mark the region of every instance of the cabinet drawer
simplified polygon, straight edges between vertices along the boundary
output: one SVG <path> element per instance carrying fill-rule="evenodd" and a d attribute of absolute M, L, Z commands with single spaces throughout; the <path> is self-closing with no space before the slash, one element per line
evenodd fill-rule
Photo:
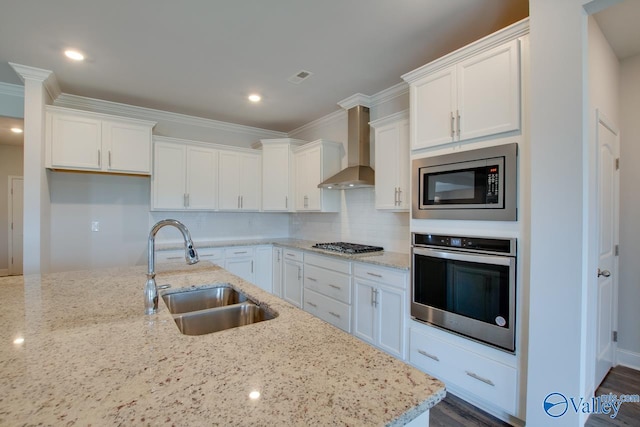
<path fill-rule="evenodd" d="M 356 263 L 354 266 L 354 275 L 365 279 L 383 283 L 387 285 L 394 286 L 405 290 L 407 287 L 407 274 L 405 271 L 374 266 L 370 264 Z"/>
<path fill-rule="evenodd" d="M 198 248 L 196 244 L 196 249 L 198 253 L 199 257 L 201 261 L 209 261 L 217 264 L 224 259 L 225 254 L 223 248 Z"/>
<path fill-rule="evenodd" d="M 283 258 L 299 262 L 303 262 L 303 252 L 289 249 L 287 248 L 283 248 L 282 250 L 282 254 Z"/>
<path fill-rule="evenodd" d="M 350 306 L 313 291 L 305 289 L 304 294 L 304 302 L 303 306 L 304 310 L 337 327 L 347 332 L 350 332 Z"/>
<path fill-rule="evenodd" d="M 156 263 L 175 262 L 185 262 L 185 253 L 184 249 L 176 249 L 174 250 L 165 250 L 157 251 L 155 257 Z M 200 260 L 205 260 L 217 264 L 224 259 L 224 251 L 220 248 L 198 248 L 196 244 L 196 248 Z"/>
<path fill-rule="evenodd" d="M 433 336 L 411 329 L 409 361 L 424 371 L 442 380 L 445 384 L 449 383 L 467 391 L 490 404 L 498 406 L 514 416 L 516 412 L 516 397 L 517 373 L 516 369 L 439 339 Z"/>
<path fill-rule="evenodd" d="M 347 275 L 333 271 L 320 268 L 313 265 L 309 265 L 305 263 L 304 272 L 304 285 L 305 289 L 311 289 L 325 295 L 347 304 L 351 303 L 351 278 Z"/>
<path fill-rule="evenodd" d="M 310 264 L 330 270 L 346 274 L 351 274 L 351 262 L 319 255 L 307 253 L 305 260 L 305 264 Z"/>
<path fill-rule="evenodd" d="M 225 248 L 225 258 L 227 259 L 231 258 L 252 257 L 254 256 L 254 247 L 248 247 L 238 246 L 236 247 Z"/>

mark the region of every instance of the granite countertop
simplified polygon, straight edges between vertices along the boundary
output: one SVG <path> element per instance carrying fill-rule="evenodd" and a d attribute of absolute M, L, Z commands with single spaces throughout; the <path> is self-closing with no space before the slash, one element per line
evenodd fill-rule
<path fill-rule="evenodd" d="M 221 241 L 194 241 L 195 249 L 202 248 L 226 247 L 231 246 L 246 246 L 272 244 L 273 245 L 318 253 L 333 257 L 372 264 L 399 269 L 410 270 L 411 259 L 409 254 L 395 252 L 385 251 L 378 253 L 354 255 L 343 254 L 315 248 L 312 246 L 318 242 L 297 239 L 285 238 L 273 238 L 271 239 L 237 240 Z M 162 250 L 181 249 L 184 247 L 182 242 L 178 243 L 156 243 L 156 250 Z"/>
<path fill-rule="evenodd" d="M 180 333 L 162 300 L 157 314 L 145 317 L 143 307 L 144 267 L 134 267 L 0 278 L 3 306 L 0 322 L 2 341 L 0 348 L 0 374 L 3 379 L 3 391 L 0 397 L 0 425 L 313 425 L 403 425 L 430 408 L 445 396 L 444 384 L 435 379 L 212 264 L 203 262 L 189 267 L 176 264 L 158 265 L 157 285 L 171 283 L 172 289 L 226 281 L 279 314 L 275 319 L 201 336 L 187 336 Z M 260 391 L 260 398 L 253 400 L 248 398 L 251 391 Z"/>

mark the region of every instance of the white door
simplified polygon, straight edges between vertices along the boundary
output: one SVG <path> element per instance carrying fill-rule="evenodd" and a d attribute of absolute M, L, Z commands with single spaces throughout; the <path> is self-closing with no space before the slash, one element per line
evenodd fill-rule
<path fill-rule="evenodd" d="M 598 232 L 599 246 L 598 284 L 597 293 L 596 370 L 595 385 L 599 385 L 614 363 L 615 345 L 612 334 L 615 329 L 615 319 L 617 303 L 617 268 L 616 247 L 618 243 L 618 208 L 619 176 L 617 165 L 617 161 L 619 154 L 619 137 L 615 126 L 606 120 L 604 116 L 598 112 L 597 146 L 598 150 L 597 168 L 598 184 L 598 214 L 599 228 Z"/>
<path fill-rule="evenodd" d="M 9 236 L 9 247 L 8 266 L 10 275 L 21 275 L 23 272 L 23 177 L 10 176 L 9 179 Z"/>

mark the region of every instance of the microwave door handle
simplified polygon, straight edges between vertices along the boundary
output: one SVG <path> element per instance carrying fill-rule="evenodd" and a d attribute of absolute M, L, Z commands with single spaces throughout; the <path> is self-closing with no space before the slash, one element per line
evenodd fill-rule
<path fill-rule="evenodd" d="M 509 266 L 515 261 L 515 258 L 511 256 L 497 256 L 481 254 L 471 254 L 448 251 L 435 250 L 429 248 L 413 247 L 413 254 L 445 259 L 478 263 Z"/>

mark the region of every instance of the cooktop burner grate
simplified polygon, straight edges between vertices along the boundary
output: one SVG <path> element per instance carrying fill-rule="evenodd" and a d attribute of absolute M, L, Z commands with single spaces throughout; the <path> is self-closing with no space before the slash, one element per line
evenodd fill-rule
<path fill-rule="evenodd" d="M 383 251 L 383 247 L 365 245 L 345 242 L 331 242 L 329 243 L 318 243 L 312 246 L 315 248 L 348 254 L 361 254 L 366 253 Z"/>

